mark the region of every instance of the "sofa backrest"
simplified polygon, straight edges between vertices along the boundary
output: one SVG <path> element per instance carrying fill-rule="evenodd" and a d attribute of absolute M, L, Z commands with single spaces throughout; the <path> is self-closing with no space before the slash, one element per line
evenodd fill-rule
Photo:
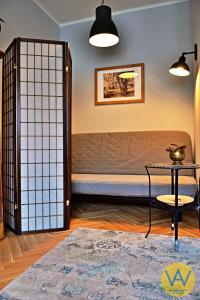
<path fill-rule="evenodd" d="M 139 131 L 135 132 L 125 132 L 103 133 L 72 134 L 72 173 L 77 173 L 112 174 L 128 174 L 141 175 L 146 174 L 145 165 L 150 163 L 167 162 L 171 162 L 168 151 L 166 153 L 166 148 L 172 143 L 179 145 L 186 145 L 186 155 L 185 162 L 193 162 L 192 148 L 190 136 L 186 132 L 180 131 Z M 154 174 L 169 174 L 169 170 L 152 170 Z M 192 171 L 187 171 L 184 175 L 190 175 Z"/>

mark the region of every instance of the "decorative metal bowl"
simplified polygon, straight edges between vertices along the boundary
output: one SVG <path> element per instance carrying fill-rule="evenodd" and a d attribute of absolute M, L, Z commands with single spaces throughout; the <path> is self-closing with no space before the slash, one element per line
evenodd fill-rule
<path fill-rule="evenodd" d="M 185 145 L 179 146 L 175 144 L 170 144 L 168 148 L 165 150 L 170 152 L 169 153 L 170 158 L 173 162 L 173 164 L 182 164 L 182 162 L 185 158 L 185 150 L 186 146 Z"/>

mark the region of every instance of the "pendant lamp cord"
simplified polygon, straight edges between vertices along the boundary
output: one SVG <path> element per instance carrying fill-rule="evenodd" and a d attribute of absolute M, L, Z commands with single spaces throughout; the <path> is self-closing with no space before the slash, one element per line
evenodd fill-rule
<path fill-rule="evenodd" d="M 101 6 L 103 6 L 105 1 L 106 0 L 102 0 Z"/>

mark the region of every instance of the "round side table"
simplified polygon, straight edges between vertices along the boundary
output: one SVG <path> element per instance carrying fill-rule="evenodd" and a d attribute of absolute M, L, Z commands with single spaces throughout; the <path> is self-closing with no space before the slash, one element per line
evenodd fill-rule
<path fill-rule="evenodd" d="M 194 201 L 194 198 L 189 196 L 179 195 L 179 171 L 185 169 L 192 169 L 194 170 L 200 168 L 200 165 L 189 163 L 180 164 L 178 165 L 166 163 L 156 163 L 150 164 L 145 166 L 148 175 L 149 181 L 149 200 L 150 198 L 149 207 L 149 228 L 147 233 L 145 237 L 147 238 L 150 232 L 151 228 L 151 207 L 160 207 L 158 203 L 164 204 L 169 207 L 169 210 L 172 210 L 174 214 L 174 219 L 175 239 L 175 250 L 177 253 L 179 248 L 178 233 L 178 220 L 180 209 L 184 205 L 185 205 Z M 151 196 L 151 185 L 152 187 L 151 179 L 151 175 L 149 169 L 166 169 L 171 170 L 171 195 L 160 195 L 156 197 L 156 199 Z M 198 210 L 199 222 L 200 227 L 200 216 L 199 212 L 200 208 L 199 201 L 199 191 L 198 193 L 198 201 L 197 205 L 193 207 L 194 210 Z"/>

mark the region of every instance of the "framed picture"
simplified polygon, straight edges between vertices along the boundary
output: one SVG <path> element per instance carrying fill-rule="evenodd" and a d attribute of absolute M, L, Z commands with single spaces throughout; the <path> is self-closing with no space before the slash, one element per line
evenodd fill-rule
<path fill-rule="evenodd" d="M 144 63 L 139 63 L 141 64 L 136 64 L 117 66 L 110 67 L 100 68 L 95 69 L 95 104 L 98 105 L 113 104 L 136 103 L 144 102 Z"/>

